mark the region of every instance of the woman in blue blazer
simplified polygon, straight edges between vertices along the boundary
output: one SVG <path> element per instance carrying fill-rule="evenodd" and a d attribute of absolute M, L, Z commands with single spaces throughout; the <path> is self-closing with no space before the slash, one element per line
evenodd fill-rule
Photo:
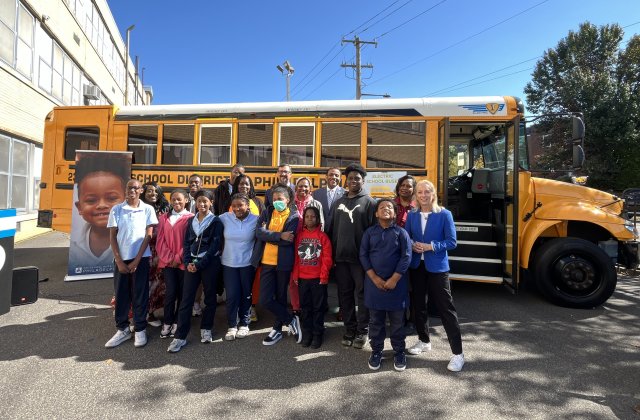
<path fill-rule="evenodd" d="M 408 349 L 409 354 L 417 355 L 431 348 L 428 328 L 427 299 L 433 299 L 445 329 L 453 355 L 448 366 L 449 371 L 460 371 L 464 364 L 460 328 L 450 289 L 448 256 L 447 251 L 456 248 L 456 232 L 451 212 L 437 205 L 437 195 L 433 182 L 422 180 L 417 183 L 415 190 L 418 207 L 407 216 L 405 227 L 412 241 L 412 258 L 410 266 L 411 299 L 415 307 L 415 323 L 418 334 L 418 341 Z"/>

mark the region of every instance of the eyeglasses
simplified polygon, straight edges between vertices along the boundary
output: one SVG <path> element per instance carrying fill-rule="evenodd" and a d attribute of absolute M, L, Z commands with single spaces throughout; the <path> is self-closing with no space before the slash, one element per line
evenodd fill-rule
<path fill-rule="evenodd" d="M 292 171 L 284 170 L 279 170 L 278 173 L 281 174 L 290 174 L 291 172 Z"/>

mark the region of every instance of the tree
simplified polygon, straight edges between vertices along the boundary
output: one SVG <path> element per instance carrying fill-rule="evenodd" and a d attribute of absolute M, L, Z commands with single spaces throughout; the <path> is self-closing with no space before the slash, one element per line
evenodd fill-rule
<path fill-rule="evenodd" d="M 622 49 L 623 29 L 615 24 L 598 27 L 588 22 L 582 24 L 577 32 L 570 31 L 567 37 L 562 39 L 554 49 L 548 49 L 535 67 L 532 78 L 525 88 L 529 110 L 535 114 L 545 114 L 572 111 L 583 113 L 586 127 L 585 140 L 586 163 L 585 168 L 589 175 L 589 185 L 600 188 L 620 191 L 626 188 L 640 186 L 640 36 L 634 35 Z M 569 134 L 558 125 L 557 118 L 544 117 L 536 130 L 553 133 L 544 137 L 540 159 L 545 165 L 560 165 L 570 149 Z"/>

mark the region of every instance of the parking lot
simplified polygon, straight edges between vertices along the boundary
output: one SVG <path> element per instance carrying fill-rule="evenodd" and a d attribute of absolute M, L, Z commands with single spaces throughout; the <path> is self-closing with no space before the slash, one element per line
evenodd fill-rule
<path fill-rule="evenodd" d="M 183 418 L 206 417 L 243 418 L 582 418 L 640 418 L 640 278 L 622 275 L 614 295 L 602 308 L 579 310 L 551 306 L 536 293 L 525 289 L 515 296 L 501 286 L 454 283 L 453 292 L 460 319 L 466 363 L 464 370 L 456 375 L 445 369 L 450 355 L 447 338 L 437 318 L 433 323 L 433 351 L 409 358 L 406 372 L 394 372 L 391 361 L 386 359 L 380 372 L 367 369 L 368 352 L 340 346 L 341 324 L 328 314 L 326 342 L 319 350 L 304 349 L 289 338 L 269 348 L 260 343 L 270 327 L 270 318 L 263 310 L 248 339 L 232 342 L 221 341 L 227 326 L 223 309 L 216 312 L 216 342 L 203 346 L 193 334 L 199 328 L 195 320 L 188 346 L 175 355 L 165 352 L 169 341 L 159 339 L 159 328 L 149 327 L 149 345 L 135 349 L 132 340 L 113 350 L 103 346 L 116 329 L 108 302 L 114 288 L 110 280 L 63 283 L 68 253 L 68 236 L 61 233 L 50 233 L 16 244 L 15 266 L 36 265 L 41 269 L 40 299 L 36 304 L 14 308 L 0 319 L 1 350 L 0 355 L 0 404 L 4 418 Z"/>

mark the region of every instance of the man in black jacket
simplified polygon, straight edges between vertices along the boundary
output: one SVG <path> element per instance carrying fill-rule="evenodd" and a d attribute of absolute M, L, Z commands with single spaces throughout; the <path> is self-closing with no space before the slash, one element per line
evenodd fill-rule
<path fill-rule="evenodd" d="M 214 191 L 214 206 L 213 210 L 214 214 L 218 216 L 228 211 L 230 204 L 230 200 L 233 184 L 238 176 L 245 173 L 245 168 L 241 163 L 236 163 L 231 170 L 230 177 L 226 180 L 221 181 Z"/>
<path fill-rule="evenodd" d="M 331 211 L 333 215 L 328 231 L 330 235 L 333 248 L 335 266 L 335 273 L 338 289 L 338 297 L 345 328 L 342 344 L 356 348 L 362 348 L 367 340 L 367 332 L 369 317 L 368 311 L 364 304 L 364 272 L 359 259 L 359 252 L 361 241 L 364 231 L 375 223 L 375 200 L 364 192 L 364 180 L 366 176 L 366 171 L 360 164 L 351 164 L 345 170 L 347 192 L 333 203 Z M 356 317 L 356 296 L 358 309 Z"/>

